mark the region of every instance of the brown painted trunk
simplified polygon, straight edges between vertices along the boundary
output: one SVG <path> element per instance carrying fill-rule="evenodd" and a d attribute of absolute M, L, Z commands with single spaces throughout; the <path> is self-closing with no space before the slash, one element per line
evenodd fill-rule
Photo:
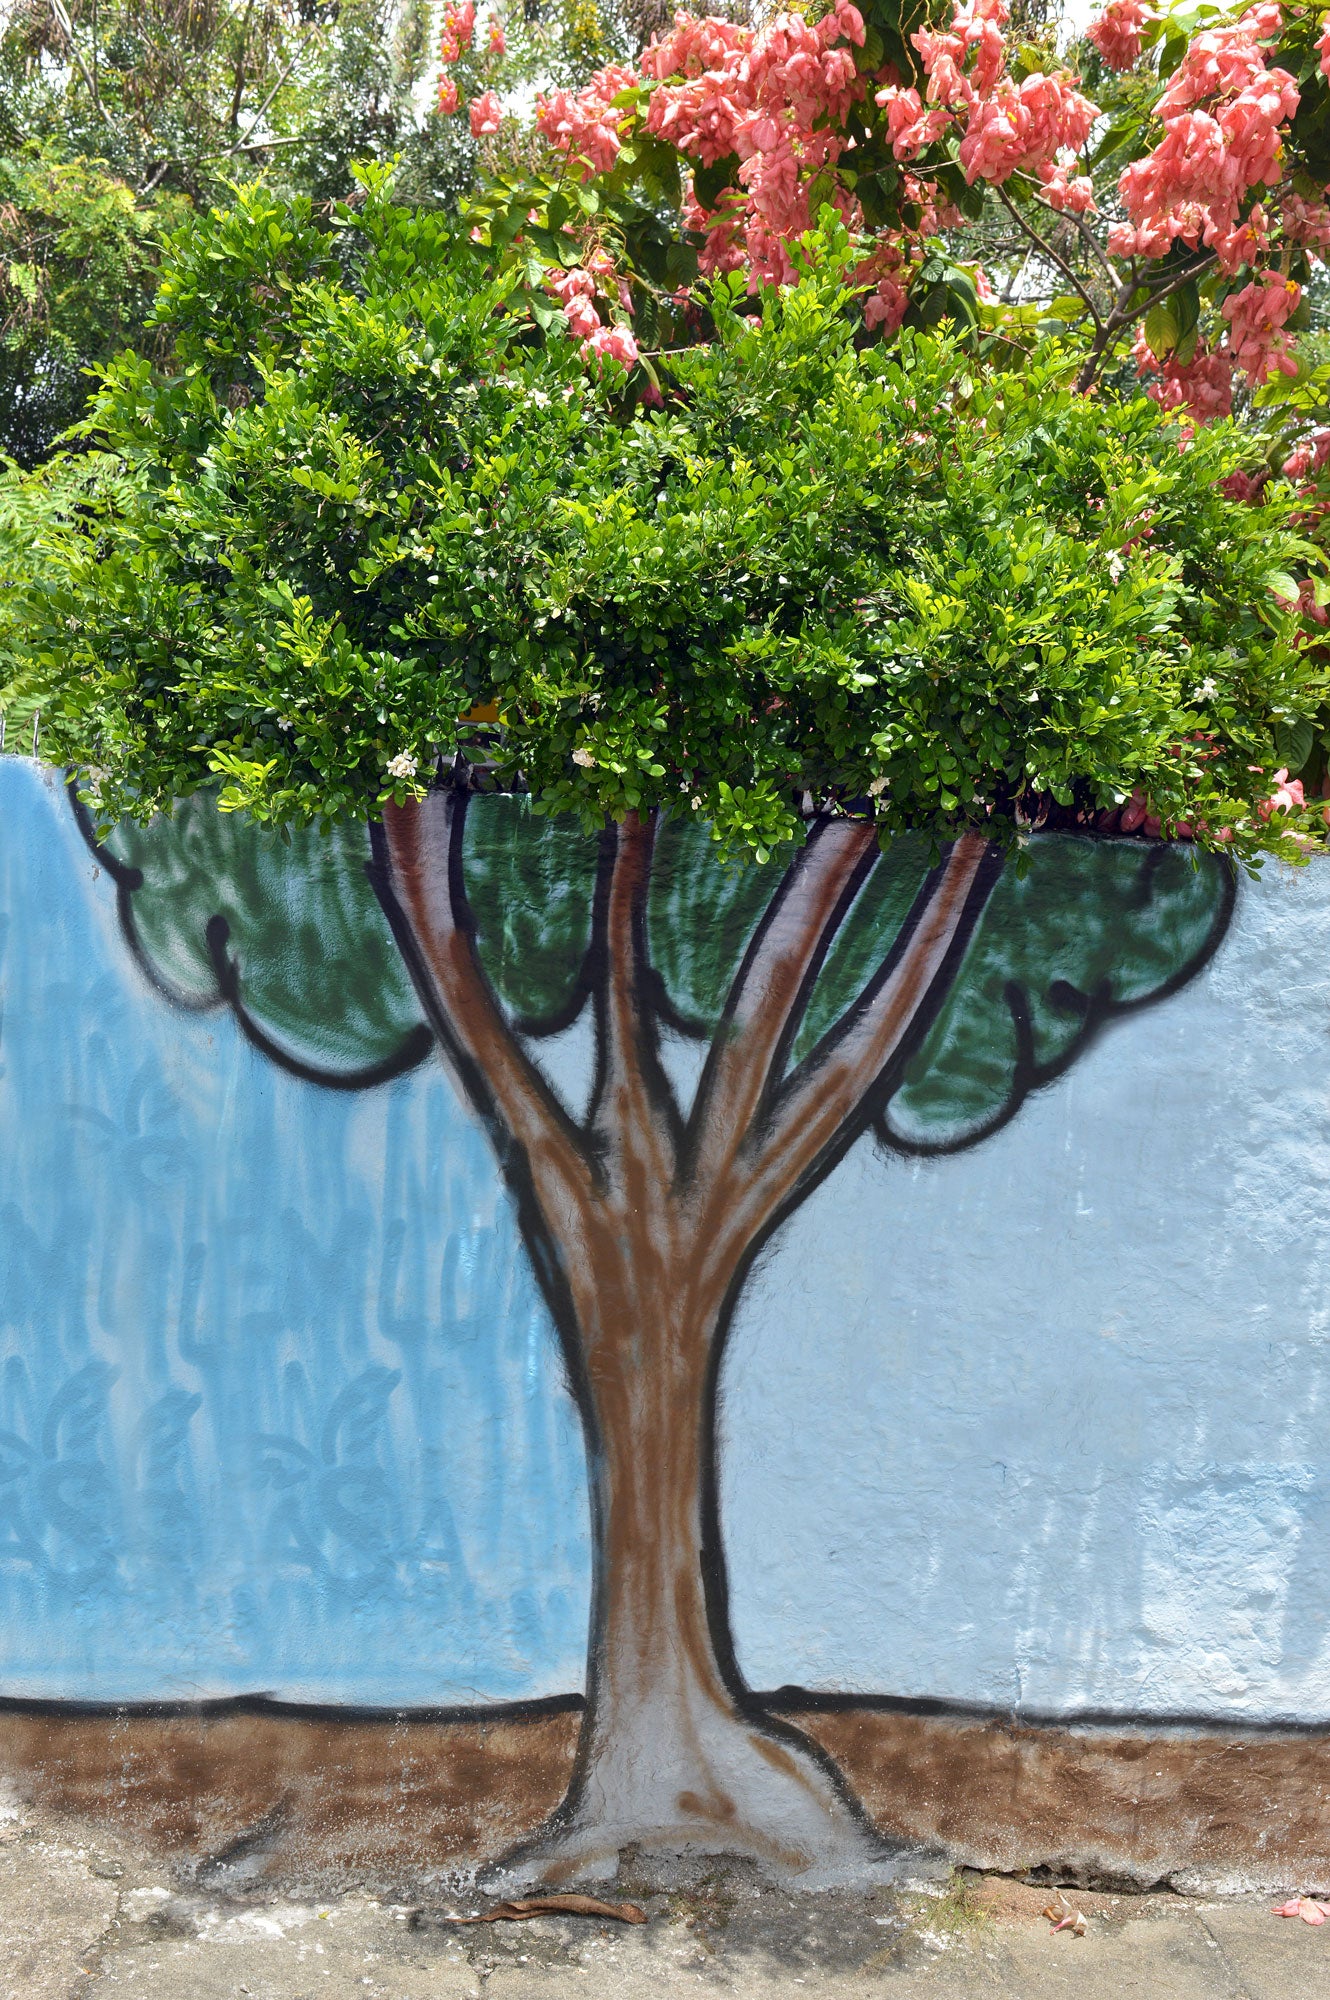
<path fill-rule="evenodd" d="M 623 1849 L 739 1853 L 810 1886 L 891 1874 L 896 1865 L 826 1758 L 792 1728 L 762 1715 L 746 1697 L 731 1659 L 714 1492 L 715 1379 L 728 1316 L 755 1248 L 854 1136 L 865 1091 L 905 1046 L 949 976 L 993 875 L 982 840 L 961 839 L 923 887 L 897 953 L 817 1061 L 784 1078 L 786 1032 L 877 848 L 871 824 L 843 821 L 819 827 L 784 878 L 733 986 L 685 1131 L 658 1058 L 645 918 L 655 828 L 634 815 L 606 838 L 594 920 L 598 1075 L 586 1122 L 575 1125 L 506 1018 L 480 966 L 462 884 L 464 799 L 440 790 L 416 806 L 385 811 L 379 891 L 461 1089 L 490 1132 L 563 1343 L 585 1428 L 591 1474 L 594 1576 L 586 1709 L 574 1780 L 564 1803 L 542 1834 L 497 1866 L 496 1887 L 610 1876 Z"/>
<path fill-rule="evenodd" d="M 730 1652 L 714 1505 L 714 1381 L 727 1299 L 737 1276 L 690 1248 L 696 1218 L 666 1197 L 644 1214 L 610 1213 L 569 1274 L 578 1311 L 592 1494 L 594 1585 L 586 1710 L 573 1785 L 553 1824 L 500 1870 L 504 1882 L 605 1877 L 616 1869 L 621 1851 L 738 1853 L 810 1884 L 889 1870 L 892 1861 L 828 1761 L 794 1730 L 758 1713 L 726 1666 Z"/>

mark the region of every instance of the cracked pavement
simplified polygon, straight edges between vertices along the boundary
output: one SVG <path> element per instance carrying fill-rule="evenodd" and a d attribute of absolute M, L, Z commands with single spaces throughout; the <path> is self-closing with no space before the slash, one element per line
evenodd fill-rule
<path fill-rule="evenodd" d="M 376 2000 L 563 2000 L 653 2000 L 676 1993 L 731 1994 L 752 2000 L 1071 2000 L 1330 2000 L 1330 1929 L 1274 1917 L 1271 1896 L 1211 1900 L 1066 1891 L 1068 1903 L 1086 1916 L 1086 1936 L 1055 1932 L 1042 1912 L 1054 1893 L 1046 1885 L 969 1874 L 899 1892 L 799 1896 L 764 1886 L 744 1870 L 701 1866 L 667 1886 L 643 1876 L 620 1883 L 650 1914 L 643 1929 L 569 1916 L 458 1929 L 444 1919 L 483 1906 L 474 1896 L 436 1880 L 340 1887 L 283 1883 L 266 1865 L 221 1888 L 218 1869 L 149 1851 L 106 1827 L 12 1804 L 0 1806 L 0 2000 Z"/>

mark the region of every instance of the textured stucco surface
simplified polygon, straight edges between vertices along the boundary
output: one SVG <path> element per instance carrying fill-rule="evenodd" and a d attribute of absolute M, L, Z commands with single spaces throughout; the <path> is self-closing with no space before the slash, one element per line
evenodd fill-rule
<path fill-rule="evenodd" d="M 880 1690 L 1036 1709 L 1326 1718 L 1330 1710 L 1330 1448 L 1330 864 L 1243 881 L 1234 922 L 1212 965 L 1176 997 L 1111 1027 L 1071 1071 L 974 1152 L 919 1163 L 884 1158 L 865 1142 L 794 1217 L 742 1302 L 724 1373 L 723 1503 L 740 1658 L 752 1684 Z"/>
<path fill-rule="evenodd" d="M 227 1015 L 173 1012 L 125 957 L 110 883 L 79 842 L 57 786 L 19 759 L 0 761 L 0 1130 L 0 1691 L 10 1695 L 138 1701 L 264 1690 L 297 1700 L 459 1704 L 579 1688 L 589 1589 L 584 1453 L 549 1329 L 488 1149 L 437 1064 L 364 1095 L 323 1092 L 275 1070 L 244 1044 Z M 931 1698 L 1040 1712 L 1330 1721 L 1328 1389 L 1330 1385 L 1330 865 L 1241 884 L 1235 923 L 1211 966 L 1180 994 L 1117 1025 L 1005 1130 L 971 1153 L 912 1165 L 861 1144 L 778 1235 L 744 1294 L 722 1374 L 721 1500 L 737 1658 L 750 1684 Z M 581 1025 L 541 1051 L 570 1100 L 587 1086 L 588 1045 Z"/>

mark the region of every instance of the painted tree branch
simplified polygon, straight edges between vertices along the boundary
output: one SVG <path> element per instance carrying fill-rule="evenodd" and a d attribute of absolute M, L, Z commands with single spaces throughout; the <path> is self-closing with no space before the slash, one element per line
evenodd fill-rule
<path fill-rule="evenodd" d="M 418 804 L 385 807 L 382 820 L 391 892 L 405 920 L 405 934 L 398 934 L 431 1022 L 450 1057 L 466 1096 L 490 1126 L 502 1159 L 513 1142 L 523 1151 L 533 1179 L 584 1217 L 596 1200 L 595 1172 L 578 1133 L 503 1016 L 479 962 L 470 926 L 459 919 L 462 832 L 466 794 L 436 789 Z"/>
<path fill-rule="evenodd" d="M 707 1187 L 725 1180 L 776 1075 L 776 1065 L 798 1023 L 817 972 L 877 845 L 871 821 L 824 820 L 814 828 L 773 900 L 733 984 L 716 1034 L 691 1121 L 694 1180 Z"/>
<path fill-rule="evenodd" d="M 654 1011 L 647 998 L 646 908 L 654 845 L 654 817 L 631 813 L 611 836 L 614 845 L 608 883 L 598 898 L 596 923 L 599 969 L 597 1004 L 601 1033 L 601 1071 L 588 1123 L 607 1167 L 624 1194 L 640 1206 L 653 1188 L 673 1184 L 677 1166 L 676 1119 L 671 1120 L 672 1097 L 660 1067 L 655 1045 Z"/>
<path fill-rule="evenodd" d="M 768 1126 L 755 1132 L 746 1148 L 747 1182 L 737 1205 L 736 1226 L 752 1235 L 791 1200 L 831 1147 L 844 1135 L 891 1061 L 906 1049 L 938 993 L 945 988 L 956 952 L 965 945 L 1000 870 L 1002 856 L 977 834 L 959 838 L 924 887 L 875 983 L 793 1074 L 776 1099 Z"/>

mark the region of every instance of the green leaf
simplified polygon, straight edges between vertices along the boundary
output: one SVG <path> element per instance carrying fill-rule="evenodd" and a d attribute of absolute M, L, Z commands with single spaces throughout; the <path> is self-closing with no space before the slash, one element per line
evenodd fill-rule
<path fill-rule="evenodd" d="M 1158 359 L 1165 359 L 1173 352 L 1179 337 L 1179 325 L 1176 299 L 1175 295 L 1152 306 L 1143 319 L 1145 338 L 1151 350 Z"/>
<path fill-rule="evenodd" d="M 1274 742 L 1276 761 L 1296 776 L 1308 762 L 1315 744 L 1315 731 L 1313 722 L 1307 718 L 1298 718 L 1292 721 L 1275 723 Z"/>
<path fill-rule="evenodd" d="M 737 175 L 740 162 L 737 154 L 732 153 L 721 158 L 709 166 L 699 165 L 694 172 L 694 186 L 697 199 L 706 210 L 714 210 L 723 192 L 737 184 Z"/>

